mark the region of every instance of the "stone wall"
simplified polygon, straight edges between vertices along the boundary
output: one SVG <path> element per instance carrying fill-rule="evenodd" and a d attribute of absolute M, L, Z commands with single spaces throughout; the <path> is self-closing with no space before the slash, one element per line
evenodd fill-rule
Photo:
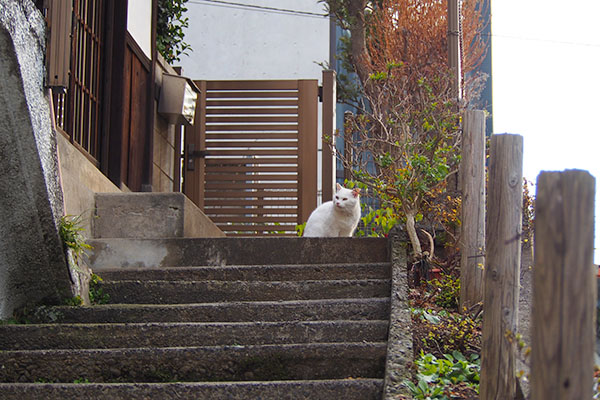
<path fill-rule="evenodd" d="M 44 302 L 48 303 L 57 302 L 70 294 L 69 274 L 57 228 L 57 221 L 62 216 L 63 206 L 59 180 L 55 137 L 51 121 L 49 104 L 43 87 L 44 71 L 45 24 L 42 16 L 31 0 L 1 0 L 0 5 L 0 103 L 0 226 L 0 318 L 10 317 L 15 309 L 30 303 Z"/>

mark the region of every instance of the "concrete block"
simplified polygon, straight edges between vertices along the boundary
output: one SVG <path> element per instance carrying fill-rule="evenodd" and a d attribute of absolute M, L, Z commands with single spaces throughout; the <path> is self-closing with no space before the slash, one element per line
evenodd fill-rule
<path fill-rule="evenodd" d="M 207 217 L 182 193 L 96 193 L 96 200 L 95 217 L 93 223 L 93 237 L 98 238 L 163 238 L 186 237 L 221 237 L 225 234 Z"/>
<path fill-rule="evenodd" d="M 150 347 L 109 349 L 13 351 L 0 351 L 0 364 L 6 366 L 0 370 L 0 382 L 19 382 L 23 374 L 20 366 L 27 366 L 29 379 L 33 382 L 40 378 L 56 382 L 71 382 L 83 376 L 93 382 L 215 381 L 240 381 L 344 379 L 349 377 L 380 378 L 384 372 L 386 352 L 386 342 L 370 343 L 317 343 L 282 345 L 276 344 L 272 345 L 175 347 L 161 348 Z"/>
<path fill-rule="evenodd" d="M 125 268 L 148 268 L 186 266 L 257 265 L 264 264 L 278 265 L 287 264 L 309 264 L 383 262 L 390 261 L 387 238 L 312 238 L 280 237 L 245 238 L 224 238 L 181 238 L 159 239 L 96 239 L 88 241 L 93 248 L 89 253 L 90 266 L 95 270 L 118 267 Z"/>
<path fill-rule="evenodd" d="M 390 297 L 390 280 L 363 280 L 334 280 L 283 282 L 203 281 L 118 281 L 102 282 L 100 288 L 109 295 L 110 303 L 117 304 L 178 304 L 211 303 L 223 301 L 266 301 L 289 300 L 312 300 L 342 298 L 373 298 Z"/>
<path fill-rule="evenodd" d="M 300 321 L 335 320 L 339 319 L 350 320 L 389 320 L 390 298 L 360 298 L 358 299 L 332 299 L 254 302 L 233 302 L 178 304 L 159 305 L 153 304 L 120 304 L 98 305 L 91 307 L 76 307 L 58 306 L 53 308 L 54 314 L 59 316 L 58 322 L 65 323 L 131 323 L 154 322 L 231 322 L 286 321 L 292 316 Z M 45 314 L 31 320 L 35 323 L 49 323 L 54 322 Z"/>
<path fill-rule="evenodd" d="M 0 350 L 81 349 L 163 347 L 223 346 L 234 343 L 240 345 L 311 343 L 336 343 L 383 342 L 387 340 L 388 320 L 370 321 L 336 321 L 297 321 L 261 322 L 156 323 L 86 324 L 58 324 L 38 325 L 34 324 L 14 325 L 0 325 Z"/>
<path fill-rule="evenodd" d="M 162 384 L 150 383 L 121 383 L 117 384 L 87 383 L 85 385 L 32 383 L 28 384 L 0 384 L 0 390 L 7 399 L 40 399 L 53 400 L 107 398 L 113 400 L 152 399 L 200 399 L 223 400 L 259 399 L 266 400 L 330 400 L 334 399 L 355 400 L 381 400 L 382 380 L 378 379 L 341 379 L 339 380 L 287 381 L 249 382 L 233 382 L 171 383 Z"/>

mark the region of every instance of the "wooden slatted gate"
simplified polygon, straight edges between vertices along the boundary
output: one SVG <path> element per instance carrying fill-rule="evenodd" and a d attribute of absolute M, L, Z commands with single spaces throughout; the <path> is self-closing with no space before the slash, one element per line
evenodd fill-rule
<path fill-rule="evenodd" d="M 201 92 L 198 101 L 194 125 L 185 131 L 184 192 L 229 236 L 274 235 L 295 235 L 295 226 L 305 221 L 317 204 L 317 114 L 318 92 L 317 80 L 281 80 L 277 81 L 195 81 Z"/>

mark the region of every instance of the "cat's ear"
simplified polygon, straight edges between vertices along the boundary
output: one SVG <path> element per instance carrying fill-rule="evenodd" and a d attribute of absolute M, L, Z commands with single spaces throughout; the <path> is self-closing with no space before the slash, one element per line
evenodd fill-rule
<path fill-rule="evenodd" d="M 336 191 L 338 191 L 342 189 L 342 186 L 338 183 L 336 183 Z"/>
<path fill-rule="evenodd" d="M 357 198 L 360 194 L 361 189 L 359 188 L 354 188 L 352 192 L 354 197 Z"/>

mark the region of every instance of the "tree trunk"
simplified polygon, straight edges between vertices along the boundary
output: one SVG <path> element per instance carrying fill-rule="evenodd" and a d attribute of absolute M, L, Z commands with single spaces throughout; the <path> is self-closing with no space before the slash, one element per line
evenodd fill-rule
<path fill-rule="evenodd" d="M 365 16 L 366 0 L 352 0 L 347 3 L 347 10 L 350 18 L 353 22 L 349 28 L 351 36 L 351 57 L 361 82 L 365 82 L 368 77 L 368 73 L 364 69 L 365 61 L 369 60 L 369 55 L 366 49 L 366 35 Z"/>
<path fill-rule="evenodd" d="M 422 254 L 422 249 L 417 234 L 416 230 L 415 223 L 416 210 L 410 210 L 406 212 L 406 224 L 407 232 L 409 236 L 414 255 L 415 258 L 419 258 Z"/>

